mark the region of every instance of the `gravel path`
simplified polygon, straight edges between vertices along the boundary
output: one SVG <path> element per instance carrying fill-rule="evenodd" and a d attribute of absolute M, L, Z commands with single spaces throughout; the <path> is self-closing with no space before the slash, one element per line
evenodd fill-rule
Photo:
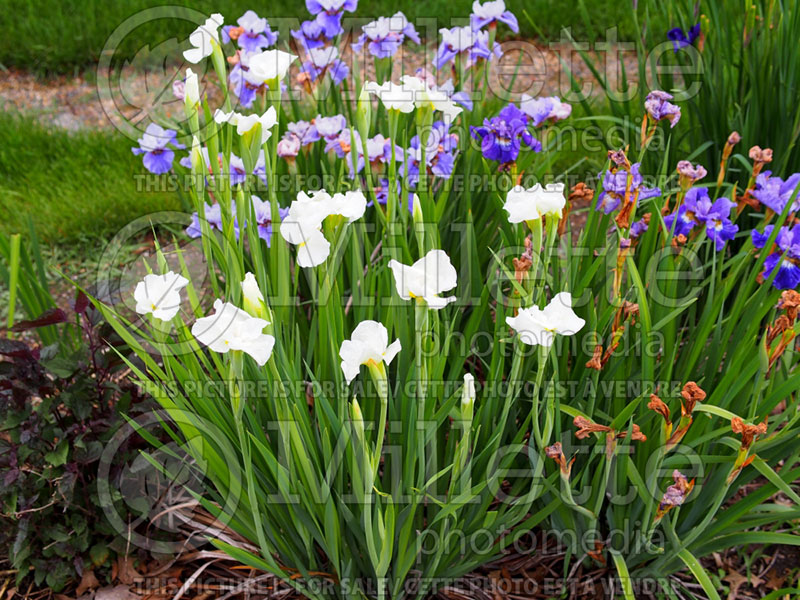
<path fill-rule="evenodd" d="M 61 77 L 45 81 L 25 72 L 9 71 L 0 81 L 0 109 L 38 117 L 44 123 L 68 130 L 112 128 L 112 124 L 100 101 L 95 73 L 89 73 L 73 78 Z M 558 95 L 569 101 L 570 78 L 562 63 L 566 61 L 580 85 L 587 85 L 594 80 L 589 70 L 578 56 L 564 47 L 544 47 L 521 41 L 510 41 L 503 44 L 504 55 L 492 68 L 491 88 L 499 95 L 515 101 L 522 92 L 532 95 Z M 158 71 L 122 70 L 114 90 L 114 99 L 119 110 L 129 119 L 138 120 L 157 108 L 169 114 L 182 111 L 181 103 L 173 99 L 167 87 L 178 71 L 177 66 L 170 71 L 160 65 Z M 393 62 L 393 78 L 402 72 L 413 73 L 435 53 L 435 48 L 429 46 L 425 52 L 406 52 L 401 59 Z M 623 63 L 629 79 L 634 85 L 637 79 L 635 54 L 624 54 L 622 60 L 610 53 L 608 72 L 615 73 Z M 208 86 L 209 96 L 219 96 L 219 92 L 214 86 Z M 595 83 L 589 95 L 598 96 L 599 86 Z M 366 77 L 371 78 L 371 68 L 366 72 Z"/>

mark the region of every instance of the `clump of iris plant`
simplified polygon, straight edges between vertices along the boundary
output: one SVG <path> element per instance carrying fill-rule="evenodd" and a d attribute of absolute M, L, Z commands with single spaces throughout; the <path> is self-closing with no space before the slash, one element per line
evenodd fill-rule
<path fill-rule="evenodd" d="M 500 111 L 498 115 L 490 119 L 484 119 L 483 125 L 470 127 L 472 138 L 481 140 L 481 150 L 485 158 L 499 163 L 501 170 L 508 169 L 517 159 L 523 145 L 536 152 L 540 152 L 542 148 L 541 143 L 528 131 L 528 116 L 513 104 L 509 104 Z"/>
<path fill-rule="evenodd" d="M 683 202 L 678 211 L 664 217 L 665 225 L 670 233 L 675 236 L 682 235 L 688 237 L 695 226 L 705 226 L 708 237 L 714 241 L 716 250 L 721 251 L 729 240 L 733 239 L 739 228 L 730 220 L 730 210 L 737 205 L 728 199 L 723 197 L 712 202 L 706 188 L 692 188 L 687 192 Z"/>
<path fill-rule="evenodd" d="M 150 123 L 142 137 L 137 140 L 139 146 L 131 148 L 134 155 L 143 155 L 143 163 L 145 168 L 153 174 L 163 174 L 170 171 L 174 158 L 174 151 L 167 146 L 179 149 L 185 149 L 185 145 L 181 144 L 177 141 L 177 134 L 175 130 L 163 128 L 155 123 Z"/>
<path fill-rule="evenodd" d="M 794 289 L 800 284 L 800 223 L 791 227 L 785 226 L 780 229 L 776 237 L 774 245 L 764 263 L 764 269 L 761 276 L 766 279 L 772 276 L 773 272 L 777 269 L 773 283 L 774 287 L 781 290 Z M 767 225 L 762 233 L 756 230 L 751 231 L 751 238 L 755 248 L 763 249 L 774 230 L 774 225 Z"/>

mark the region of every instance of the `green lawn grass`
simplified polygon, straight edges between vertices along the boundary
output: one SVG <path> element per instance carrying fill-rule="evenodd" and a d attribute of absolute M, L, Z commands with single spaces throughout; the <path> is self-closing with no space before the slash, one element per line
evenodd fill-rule
<path fill-rule="evenodd" d="M 128 17 L 146 8 L 165 4 L 189 6 L 203 13 L 221 12 L 228 22 L 232 22 L 248 9 L 254 9 L 262 16 L 307 18 L 305 3 L 298 0 L 281 3 L 263 3 L 243 0 L 0 0 L 0 65 L 46 74 L 72 74 L 90 66 L 97 60 L 110 34 Z M 630 2 L 610 3 L 592 3 L 585 0 L 507 0 L 506 5 L 517 15 L 524 37 L 543 36 L 547 39 L 557 39 L 562 27 L 570 26 L 576 38 L 590 38 L 610 27 L 620 27 L 620 36 L 630 39 L 634 34 Z M 410 18 L 437 17 L 440 26 L 450 25 L 450 19 L 469 16 L 473 0 L 360 0 L 356 16 L 363 17 L 389 15 L 401 9 Z M 193 28 L 193 24 L 172 19 L 162 19 L 138 28 L 117 53 L 116 58 L 131 59 L 144 45 L 154 46 L 163 41 L 175 38 L 183 40 Z"/>
<path fill-rule="evenodd" d="M 101 238 L 112 234 L 136 217 L 160 210 L 180 210 L 180 201 L 176 193 L 138 191 L 136 176 L 143 172 L 140 161 L 133 160 L 130 141 L 116 132 L 69 132 L 53 127 L 48 127 L 31 119 L 4 114 L 0 118 L 0 129 L 3 133 L 3 141 L 0 145 L 0 210 L 4 216 L 0 223 L 0 233 L 27 231 L 29 214 L 41 239 L 49 243 Z"/>

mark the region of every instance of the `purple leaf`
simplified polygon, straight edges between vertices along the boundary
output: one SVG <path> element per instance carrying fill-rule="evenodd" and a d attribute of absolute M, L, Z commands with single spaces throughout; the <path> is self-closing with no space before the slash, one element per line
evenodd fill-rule
<path fill-rule="evenodd" d="M 67 322 L 67 315 L 61 308 L 53 308 L 46 311 L 41 315 L 35 319 L 31 320 L 21 321 L 12 327 L 12 331 L 17 332 L 35 328 L 53 325 L 59 323 Z"/>
<path fill-rule="evenodd" d="M 87 295 L 83 291 L 79 291 L 79 292 L 74 304 L 74 309 L 77 314 L 83 314 L 88 307 L 89 301 Z"/>

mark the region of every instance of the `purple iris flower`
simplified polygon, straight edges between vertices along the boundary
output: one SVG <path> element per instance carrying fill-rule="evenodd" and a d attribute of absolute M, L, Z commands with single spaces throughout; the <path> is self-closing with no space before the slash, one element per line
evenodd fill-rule
<path fill-rule="evenodd" d="M 231 153 L 229 164 L 230 172 L 230 181 L 231 185 L 237 185 L 245 182 L 247 177 L 247 173 L 244 166 L 243 160 L 239 157 Z"/>
<path fill-rule="evenodd" d="M 325 33 L 325 29 L 315 20 L 304 21 L 301 25 L 299 30 L 293 30 L 289 33 L 308 50 L 320 47 L 325 45 L 328 39 Z"/>
<path fill-rule="evenodd" d="M 792 257 L 787 256 L 782 258 L 779 253 L 773 253 L 765 260 L 763 274 L 764 278 L 770 278 L 777 265 L 778 271 L 773 282 L 773 286 L 779 290 L 792 289 L 796 288 L 800 282 L 800 266 L 798 266 L 800 259 L 797 255 Z"/>
<path fill-rule="evenodd" d="M 333 80 L 334 84 L 338 85 L 349 75 L 349 68 L 343 61 L 338 58 L 338 51 L 336 47 L 327 47 L 310 48 L 307 52 L 309 59 L 303 63 L 303 70 L 312 82 L 323 77 L 326 73 L 330 73 Z"/>
<path fill-rule="evenodd" d="M 374 137 L 368 139 L 366 144 L 367 158 L 374 169 L 378 169 L 383 165 L 390 164 L 392 157 L 392 148 L 390 139 L 379 134 Z M 361 172 L 365 165 L 365 160 L 362 145 L 359 137 L 356 133 L 357 151 L 357 159 L 356 172 Z M 350 172 L 350 177 L 354 178 L 352 150 L 344 156 Z M 401 163 L 404 159 L 404 150 L 399 146 L 395 144 L 395 160 Z M 340 136 L 340 141 L 345 135 L 349 148 L 349 131 L 344 131 Z"/>
<path fill-rule="evenodd" d="M 306 146 L 319 140 L 320 138 L 319 134 L 315 126 L 311 123 L 303 120 L 289 123 L 287 126 L 288 131 L 299 138 L 302 146 Z"/>
<path fill-rule="evenodd" d="M 274 44 L 277 40 L 278 34 L 271 31 L 268 22 L 266 18 L 260 18 L 253 10 L 249 10 L 237 20 L 238 28 L 233 26 L 226 26 L 222 28 L 222 39 L 224 43 L 228 43 L 232 38 L 230 33 L 234 33 L 239 48 L 249 52 L 257 52 Z"/>
<path fill-rule="evenodd" d="M 796 288 L 800 283 L 800 223 L 791 227 L 785 226 L 780 229 L 775 241 L 778 250 L 772 253 L 766 258 L 762 275 L 765 279 L 770 277 L 776 268 L 778 269 L 773 282 L 774 287 L 781 290 Z M 769 224 L 762 235 L 755 230 L 750 233 L 756 248 L 763 248 L 775 227 Z"/>
<path fill-rule="evenodd" d="M 427 168 L 438 178 L 447 179 L 451 177 L 455 162 L 454 153 L 457 149 L 459 140 L 458 135 L 449 133 L 449 125 L 442 121 L 435 121 L 432 126 L 428 139 L 426 149 L 426 160 Z M 415 186 L 419 180 L 419 167 L 422 153 L 419 137 L 415 135 L 409 143 L 408 155 L 406 161 L 408 172 L 408 181 L 410 186 Z"/>
<path fill-rule="evenodd" d="M 757 175 L 756 182 L 756 187 L 752 194 L 757 200 L 777 214 L 781 214 L 789 201 L 794 195 L 795 190 L 800 182 L 800 173 L 795 173 L 784 180 L 776 176 L 772 176 L 770 171 L 766 171 Z M 800 210 L 800 198 L 796 198 L 791 207 L 791 213 Z"/>
<path fill-rule="evenodd" d="M 495 42 L 494 47 L 490 50 L 489 46 L 490 38 L 488 31 L 477 31 L 476 34 L 475 42 L 469 52 L 469 59 L 468 66 L 476 63 L 479 59 L 483 59 L 487 60 L 491 59 L 494 54 L 495 59 L 502 57 L 502 50 L 500 45 Z"/>
<path fill-rule="evenodd" d="M 349 155 L 351 147 L 351 134 L 349 130 L 343 130 L 337 137 L 326 141 L 325 152 L 334 151 L 338 158 L 344 158 Z M 353 138 L 356 144 L 360 144 L 360 138 L 357 131 L 353 131 Z"/>
<path fill-rule="evenodd" d="M 240 105 L 245 108 L 251 108 L 259 90 L 264 87 L 264 82 L 251 75 L 249 69 L 249 61 L 253 53 L 242 50 L 238 54 L 239 60 L 233 67 L 229 75 L 229 82 L 234 94 L 238 99 Z"/>
<path fill-rule="evenodd" d="M 737 205 L 724 197 L 718 199 L 712 203 L 706 188 L 692 188 L 686 193 L 685 204 L 689 204 L 689 208 L 694 210 L 695 216 L 698 221 L 706 225 L 707 236 L 715 242 L 716 251 L 721 251 L 724 247 L 726 242 L 732 239 L 738 231 L 738 227 L 729 218 L 731 209 Z"/>
<path fill-rule="evenodd" d="M 183 157 L 179 160 L 179 164 L 184 167 L 188 169 L 192 169 L 191 154 Z M 208 151 L 207 147 L 202 147 L 201 151 L 204 161 L 206 168 L 210 170 L 211 168 Z M 218 160 L 221 156 L 221 152 L 218 156 Z"/>
<path fill-rule="evenodd" d="M 481 150 L 485 158 L 499 162 L 502 168 L 516 161 L 523 144 L 535 152 L 541 151 L 541 144 L 527 129 L 528 117 L 513 104 L 509 104 L 501 110 L 497 116 L 490 119 L 484 119 L 483 125 L 478 127 L 473 126 L 469 129 L 474 139 L 481 139 Z"/>
<path fill-rule="evenodd" d="M 763 233 L 758 232 L 758 230 L 754 229 L 751 232 L 751 237 L 755 248 L 762 249 L 766 244 L 774 229 L 774 225 L 767 225 L 765 228 Z"/>
<path fill-rule="evenodd" d="M 369 161 L 372 163 L 388 164 L 392 159 L 392 148 L 390 138 L 385 138 L 381 133 L 367 140 L 366 148 Z M 402 161 L 403 157 L 403 149 L 395 144 L 395 160 Z"/>
<path fill-rule="evenodd" d="M 358 0 L 306 0 L 306 5 L 307 9 L 312 15 L 316 15 L 316 21 L 325 31 L 327 38 L 334 38 L 342 32 L 341 23 L 342 14 L 344 11 L 351 12 L 356 11 Z"/>
<path fill-rule="evenodd" d="M 299 153 L 301 146 L 301 140 L 294 134 L 287 131 L 284 135 L 282 139 L 278 142 L 276 152 L 279 157 L 287 159 L 294 159 Z"/>
<path fill-rule="evenodd" d="M 470 50 L 476 41 L 476 32 L 469 26 L 457 27 L 449 29 L 445 28 L 439 29 L 442 36 L 442 41 L 440 45 L 433 65 L 440 70 L 448 63 L 452 61 L 459 54 Z"/>
<path fill-rule="evenodd" d="M 393 17 L 380 17 L 376 20 L 369 23 L 362 28 L 362 33 L 356 42 L 352 44 L 353 51 L 358 52 L 362 50 L 365 42 L 370 53 L 377 58 L 387 58 L 395 55 L 405 40 L 405 38 L 409 38 L 417 44 L 421 43 L 419 36 L 413 24 L 409 22 L 402 12 L 397 12 Z"/>
<path fill-rule="evenodd" d="M 388 193 L 389 181 L 385 178 L 380 179 L 380 186 L 374 188 L 374 191 L 377 202 L 381 205 L 386 205 L 388 201 Z M 413 192 L 409 191 L 407 205 L 409 213 L 413 214 Z M 397 185 L 398 197 L 401 193 L 401 183 L 398 179 Z M 367 204 L 367 206 L 372 206 L 375 204 L 370 200 Z"/>
<path fill-rule="evenodd" d="M 205 219 L 209 226 L 222 232 L 222 220 L 221 209 L 218 203 L 211 205 L 205 203 L 204 210 Z M 199 214 L 195 211 L 192 215 L 192 223 L 186 228 L 185 232 L 192 238 L 197 238 L 201 236 L 202 232 L 200 226 Z"/>
<path fill-rule="evenodd" d="M 253 173 L 265 186 L 268 185 L 266 173 L 266 160 L 263 148 L 259 153 L 259 154 Z"/>
<path fill-rule="evenodd" d="M 647 112 L 654 121 L 660 121 L 664 119 L 669 119 L 671 129 L 679 122 L 681 115 L 681 111 L 679 107 L 669 102 L 674 97 L 665 91 L 655 90 L 650 92 L 646 98 L 644 105 Z"/>
<path fill-rule="evenodd" d="M 471 24 L 472 28 L 477 30 L 487 25 L 490 27 L 496 26 L 497 22 L 505 23 L 515 33 L 519 33 L 519 27 L 517 19 L 514 14 L 507 10 L 505 6 L 504 0 L 496 0 L 485 2 L 482 6 L 478 0 L 475 0 L 472 7 Z"/>
<path fill-rule="evenodd" d="M 520 109 L 531 118 L 533 126 L 537 127 L 548 120 L 557 121 L 567 118 L 571 113 L 572 109 L 571 105 L 561 101 L 559 97 L 546 97 L 534 98 L 523 93 L 520 104 Z"/>
<path fill-rule="evenodd" d="M 664 217 L 665 224 L 668 232 L 672 232 L 674 236 L 682 235 L 687 236 L 698 223 L 693 212 L 684 204 L 679 209 L 677 213 L 673 213 Z"/>
<path fill-rule="evenodd" d="M 490 59 L 493 52 L 498 57 L 502 55 L 499 44 L 495 44 L 493 51 L 488 48 L 489 34 L 485 31 L 477 31 L 468 26 L 462 27 L 444 28 L 439 30 L 443 40 L 438 49 L 436 58 L 434 60 L 434 66 L 439 70 L 452 61 L 460 54 L 467 53 L 471 64 L 480 59 Z"/>
<path fill-rule="evenodd" d="M 630 228 L 629 232 L 630 238 L 638 238 L 647 231 L 649 226 L 647 220 L 643 218 L 633 223 Z"/>
<path fill-rule="evenodd" d="M 466 110 L 471 111 L 473 108 L 473 103 L 470 92 L 464 91 L 459 92 L 449 92 L 451 100 L 465 108 Z"/>
<path fill-rule="evenodd" d="M 672 231 L 674 222 L 674 235 L 688 235 L 696 225 L 705 225 L 707 236 L 715 242 L 715 247 L 717 251 L 723 250 L 726 242 L 732 239 L 738 231 L 738 227 L 729 219 L 730 211 L 736 204 L 725 198 L 718 198 L 713 204 L 706 188 L 692 188 L 687 192 L 682 205 L 677 213 L 666 216 L 664 220 L 668 230 Z"/>
<path fill-rule="evenodd" d="M 171 169 L 174 158 L 174 151 L 166 146 L 170 145 L 177 149 L 184 149 L 185 145 L 178 143 L 176 130 L 164 129 L 156 123 L 150 123 L 142 137 L 137 140 L 140 147 L 132 147 L 133 155 L 143 155 L 143 164 L 148 171 L 154 174 L 165 174 Z"/>
<path fill-rule="evenodd" d="M 732 240 L 739 229 L 728 217 L 716 219 L 711 219 L 706 222 L 706 230 L 707 236 L 715 242 L 715 248 L 719 253 L 724 247 L 726 242 Z"/>
<path fill-rule="evenodd" d="M 197 212 L 192 214 L 192 221 L 190 225 L 185 229 L 185 232 L 190 238 L 195 239 L 201 237 L 202 231 L 200 227 L 199 216 Z M 208 205 L 205 206 L 208 207 Z"/>
<path fill-rule="evenodd" d="M 671 29 L 667 34 L 668 39 L 673 42 L 674 52 L 677 53 L 680 49 L 693 44 L 695 40 L 699 37 L 701 29 L 700 23 L 697 23 L 686 32 L 682 28 L 678 27 Z"/>
<path fill-rule="evenodd" d="M 618 208 L 626 194 L 628 182 L 628 172 L 623 169 L 605 171 L 602 175 L 603 181 L 603 191 L 599 194 L 596 206 L 596 210 L 602 210 L 605 214 L 609 214 Z M 633 163 L 631 167 L 631 180 L 630 199 L 638 192 L 638 201 L 644 200 L 662 195 L 659 188 L 649 188 L 643 185 L 643 178 L 639 171 L 641 163 Z"/>
<path fill-rule="evenodd" d="M 252 196 L 252 203 L 259 237 L 266 242 L 267 246 L 270 247 L 273 230 L 272 221 L 272 215 L 271 206 L 269 201 L 263 201 L 256 196 Z M 287 208 L 278 207 L 279 217 L 281 221 L 288 215 L 289 209 Z"/>
<path fill-rule="evenodd" d="M 374 189 L 375 197 L 379 205 L 386 205 L 388 201 L 388 193 L 389 181 L 385 178 L 380 179 L 380 185 Z M 398 193 L 400 193 L 401 187 L 400 181 L 396 181 L 397 185 Z M 370 200 L 366 206 L 372 206 L 374 203 Z"/>
<path fill-rule="evenodd" d="M 325 117 L 318 115 L 314 121 L 314 125 L 320 137 L 326 140 L 326 142 L 337 139 L 339 135 L 346 126 L 346 120 L 344 116 L 340 114 L 335 116 Z"/>

